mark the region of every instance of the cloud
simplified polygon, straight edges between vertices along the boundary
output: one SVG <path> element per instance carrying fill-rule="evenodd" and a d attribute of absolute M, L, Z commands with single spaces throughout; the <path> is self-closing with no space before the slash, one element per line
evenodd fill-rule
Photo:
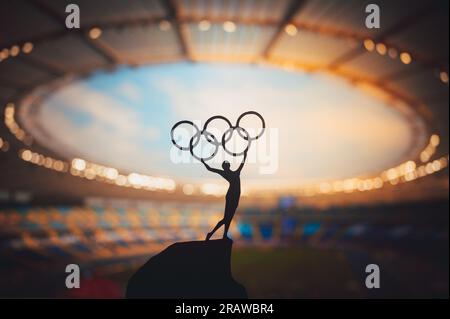
<path fill-rule="evenodd" d="M 174 119 L 204 120 L 214 115 L 224 115 L 234 123 L 240 114 L 249 110 L 256 110 L 264 116 L 267 127 L 279 129 L 279 169 L 276 175 L 263 177 L 258 174 L 258 165 L 247 165 L 244 177 L 251 179 L 281 180 L 287 182 L 306 182 L 319 179 L 342 178 L 379 170 L 396 163 L 408 148 L 412 139 L 411 129 L 401 114 L 343 82 L 321 76 L 310 76 L 250 67 L 236 66 L 231 67 L 181 65 L 147 70 L 148 76 L 137 79 L 123 78 L 118 90 L 131 104 L 123 104 L 122 99 L 115 99 L 110 91 L 116 89 L 117 85 L 95 91 L 87 82 L 75 83 L 56 93 L 46 101 L 41 120 L 48 130 L 71 148 L 95 161 L 143 173 L 160 173 L 187 180 L 196 180 L 211 176 L 200 166 L 175 165 L 169 162 L 170 133 L 165 131 Z M 63 111 L 85 114 L 90 120 L 80 124 Z M 139 107 L 142 101 L 151 101 L 152 108 Z M 120 71 L 109 76 L 121 76 Z M 140 68 L 140 74 L 145 74 Z"/>
<path fill-rule="evenodd" d="M 238 115 L 249 110 L 256 110 L 264 116 L 267 126 L 280 130 L 280 170 L 274 178 L 340 178 L 379 170 L 398 161 L 410 144 L 412 136 L 411 131 L 403 117 L 396 111 L 345 83 L 318 76 L 311 77 L 292 83 L 277 83 L 273 80 L 255 75 L 248 79 L 246 74 L 240 74 L 238 70 L 234 76 L 220 72 L 210 73 L 211 80 L 202 80 L 200 85 L 196 87 L 189 81 L 184 81 L 179 77 L 168 76 L 160 78 L 156 85 L 170 97 L 173 108 L 180 119 L 200 120 L 204 122 L 210 116 L 219 114 L 227 117 L 234 123 Z"/>
<path fill-rule="evenodd" d="M 155 140 L 159 135 L 158 129 L 143 126 L 140 121 L 139 114 L 133 109 L 121 104 L 116 100 L 83 84 L 74 84 L 55 94 L 45 103 L 40 115 L 41 122 L 45 124 L 45 129 L 54 136 L 74 154 L 106 165 L 110 165 L 131 171 L 148 172 L 156 172 L 161 171 L 157 164 L 163 157 L 153 150 L 143 147 L 141 140 Z M 88 122 L 82 125 L 78 124 L 65 114 L 69 110 L 85 114 L 89 118 Z"/>
<path fill-rule="evenodd" d="M 132 83 L 128 82 L 124 82 L 126 83 L 121 84 L 118 89 L 118 93 L 122 95 L 131 101 L 136 102 L 141 102 L 142 100 L 142 95 L 140 90 L 137 86 Z"/>
<path fill-rule="evenodd" d="M 83 113 L 103 126 L 119 132 L 124 135 L 130 137 L 138 136 L 139 130 L 139 116 L 133 111 L 121 104 L 116 100 L 98 91 L 96 91 L 81 83 L 75 83 L 58 92 L 48 100 L 47 104 L 54 107 L 56 111 L 62 106 L 67 110 L 79 113 Z"/>

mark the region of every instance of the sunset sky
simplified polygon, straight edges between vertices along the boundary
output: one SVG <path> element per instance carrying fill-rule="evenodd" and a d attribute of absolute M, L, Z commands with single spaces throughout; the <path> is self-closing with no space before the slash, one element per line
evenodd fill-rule
<path fill-rule="evenodd" d="M 412 133 L 401 113 L 341 80 L 318 74 L 314 75 L 288 71 L 271 67 L 234 64 L 198 64 L 177 63 L 135 68 L 122 68 L 112 73 L 99 72 L 87 79 L 75 82 L 57 91 L 44 102 L 39 118 L 42 126 L 77 154 L 95 162 L 116 167 L 128 171 L 169 176 L 184 181 L 194 181 L 211 177 L 201 165 L 175 164 L 170 161 L 170 129 L 179 120 L 203 121 L 214 115 L 224 115 L 234 123 L 240 114 L 249 110 L 256 110 L 264 116 L 267 127 L 278 132 L 277 145 L 269 146 L 276 154 L 269 159 L 277 162 L 276 174 L 261 175 L 258 158 L 246 168 L 244 175 L 250 179 L 306 182 L 318 180 L 351 177 L 381 170 L 397 163 L 408 149 L 412 139 Z M 256 145 L 250 151 L 255 152 Z"/>

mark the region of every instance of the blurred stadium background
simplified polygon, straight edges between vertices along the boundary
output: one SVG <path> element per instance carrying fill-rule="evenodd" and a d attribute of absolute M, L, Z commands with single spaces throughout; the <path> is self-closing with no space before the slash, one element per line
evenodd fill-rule
<path fill-rule="evenodd" d="M 73 1 L 55 0 L 1 1 L 0 6 L 0 97 L 2 120 L 0 131 L 0 297 L 121 297 L 129 276 L 148 258 L 176 241 L 202 239 L 221 217 L 223 210 L 223 184 L 215 184 L 199 165 L 174 169 L 167 159 L 170 145 L 169 130 L 176 121 L 208 111 L 205 118 L 219 113 L 235 117 L 248 107 L 244 104 L 226 109 L 226 103 L 250 102 L 277 125 L 285 124 L 288 134 L 304 134 L 298 139 L 289 138 L 289 147 L 280 146 L 280 173 L 273 178 L 255 178 L 253 163 L 243 178 L 243 198 L 230 230 L 234 243 L 233 276 L 247 287 L 250 298 L 448 297 L 448 226 L 448 29 L 448 1 L 375 1 L 381 8 L 381 29 L 367 29 L 364 25 L 366 1 L 310 0 L 253 1 L 249 0 L 182 0 L 76 1 L 81 10 L 81 29 L 65 29 L 65 6 Z M 157 80 L 170 67 L 169 78 L 187 82 L 172 87 L 164 104 L 157 86 L 128 86 L 123 92 L 115 86 L 141 72 Z M 253 82 L 253 93 L 226 90 L 241 89 L 241 83 L 228 87 L 228 82 L 207 75 L 221 65 L 245 77 L 251 66 L 271 69 L 245 78 Z M 77 263 L 82 267 L 82 289 L 68 291 L 64 285 L 66 264 Z M 365 265 L 376 262 L 381 268 L 381 290 L 365 289 Z M 315 121 L 301 122 L 290 128 L 297 109 L 306 109 Z M 345 89 L 352 92 L 354 108 L 346 108 Z M 178 92 L 194 104 L 175 105 Z M 355 122 L 356 127 L 349 131 L 345 119 Z M 354 113 L 375 107 L 376 112 L 358 113 Z M 323 127 L 333 122 L 335 131 Z M 132 144 L 138 135 L 143 143 Z M 308 96 L 302 95 L 309 84 Z"/>

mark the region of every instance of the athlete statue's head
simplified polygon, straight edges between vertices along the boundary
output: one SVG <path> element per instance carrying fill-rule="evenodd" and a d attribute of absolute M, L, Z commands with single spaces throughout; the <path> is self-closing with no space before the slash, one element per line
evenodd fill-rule
<path fill-rule="evenodd" d="M 222 166 L 223 170 L 225 171 L 229 171 L 230 169 L 230 163 L 227 161 L 223 161 Z"/>

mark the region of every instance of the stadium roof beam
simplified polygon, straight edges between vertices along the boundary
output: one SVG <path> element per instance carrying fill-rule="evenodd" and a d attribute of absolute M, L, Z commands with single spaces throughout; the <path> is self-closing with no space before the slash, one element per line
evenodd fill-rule
<path fill-rule="evenodd" d="M 305 4 L 308 0 L 293 0 L 289 5 L 284 15 L 276 27 L 276 30 L 274 34 L 267 44 L 262 53 L 262 57 L 267 59 L 270 55 L 271 51 L 278 41 L 282 34 L 285 26 L 286 26 Z"/>
<path fill-rule="evenodd" d="M 82 37 L 84 41 L 89 47 L 100 55 L 108 62 L 112 64 L 119 64 L 122 60 L 115 51 L 113 51 L 110 47 L 106 45 L 100 40 L 93 40 L 88 37 L 87 33 L 82 33 Z"/>
<path fill-rule="evenodd" d="M 178 40 L 182 53 L 187 59 L 192 61 L 192 56 L 187 42 L 187 38 L 186 30 L 184 29 L 178 14 L 179 11 L 176 4 L 174 0 L 160 0 L 162 6 L 166 9 L 167 13 L 167 19 L 173 23 L 175 32 L 177 36 Z"/>
<path fill-rule="evenodd" d="M 391 27 L 374 38 L 374 42 L 380 42 L 384 41 L 388 38 L 395 34 L 407 29 L 418 22 L 436 9 L 435 4 L 428 4 L 428 5 L 415 12 L 415 13 L 402 19 Z M 333 69 L 337 68 L 342 64 L 346 63 L 356 58 L 360 55 L 366 52 L 363 47 L 359 47 L 339 57 L 330 63 L 328 67 L 329 69 Z"/>
<path fill-rule="evenodd" d="M 408 68 L 408 69 L 397 71 L 383 76 L 377 79 L 376 82 L 381 84 L 382 83 L 389 81 L 397 80 L 402 78 L 405 77 L 424 71 L 418 68 Z"/>
<path fill-rule="evenodd" d="M 83 41 L 92 49 L 104 58 L 107 62 L 114 64 L 119 64 L 120 60 L 116 53 L 104 45 L 96 41 L 91 40 L 88 36 L 86 32 L 78 32 L 84 29 L 79 30 L 70 32 L 77 32 L 80 36 Z M 55 21 L 63 27 L 65 28 L 65 17 L 48 5 L 39 0 L 30 0 L 30 2 L 39 10 L 44 13 Z M 66 31 L 64 34 L 68 32 Z"/>
<path fill-rule="evenodd" d="M 41 70 L 47 73 L 58 77 L 61 76 L 65 75 L 68 71 L 61 69 L 63 68 L 58 67 L 51 63 L 42 60 L 35 57 L 29 56 L 20 55 L 17 57 L 20 62 Z"/>
<path fill-rule="evenodd" d="M 6 88 L 8 89 L 12 89 L 18 91 L 23 89 L 24 87 L 24 85 L 20 85 L 22 84 L 12 82 L 9 78 L 8 81 L 7 81 L 0 79 L 0 87 Z"/>

